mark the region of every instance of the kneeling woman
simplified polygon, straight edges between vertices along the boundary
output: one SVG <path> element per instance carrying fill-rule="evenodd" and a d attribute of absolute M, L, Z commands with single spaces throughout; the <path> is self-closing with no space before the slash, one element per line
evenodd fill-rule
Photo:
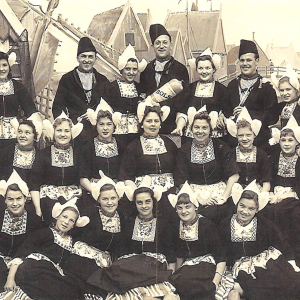
<path fill-rule="evenodd" d="M 9 273 L 5 287 L 7 291 L 15 290 L 17 284 L 31 299 L 43 299 L 47 300 L 66 299 L 72 300 L 78 298 L 78 290 L 72 279 L 64 274 L 63 268 L 66 261 L 69 256 L 73 246 L 73 242 L 72 237 L 67 233 L 75 226 L 82 227 L 89 223 L 89 217 L 80 217 L 75 198 L 63 205 L 56 203 L 53 208 L 52 215 L 56 220 L 55 226 L 37 231 L 30 236 L 19 249 L 14 260 L 12 261 Z"/>
<path fill-rule="evenodd" d="M 126 188 L 127 197 L 135 202 L 137 212 L 137 216 L 132 220 L 128 221 L 123 230 L 123 240 L 122 255 L 118 260 L 114 262 L 110 268 L 102 270 L 100 277 L 98 271 L 90 277 L 89 282 L 111 293 L 106 299 L 114 299 L 124 297 L 124 299 L 153 299 L 160 296 L 164 299 L 179 299 L 173 292 L 176 289 L 167 281 L 172 272 L 169 268 L 175 270 L 175 258 L 172 254 L 172 233 L 166 222 L 155 217 L 155 211 L 157 204 L 157 200 L 160 200 L 162 193 L 158 187 L 155 192 L 149 187 L 151 183 L 151 178 L 147 175 L 138 188 Z"/>
<path fill-rule="evenodd" d="M 237 212 L 231 217 L 224 220 L 220 225 L 220 232 L 226 252 L 228 270 L 232 272 L 222 279 L 221 285 L 222 289 L 219 289 L 217 299 L 227 299 L 224 294 L 228 294 L 230 287 L 229 281 L 234 279 L 235 283 L 231 281 L 233 289 L 229 294 L 229 299 L 240 299 L 240 295 L 247 299 L 263 299 L 267 300 L 280 299 L 299 299 L 300 287 L 300 278 L 299 269 L 296 265 L 294 259 L 294 255 L 290 247 L 286 242 L 276 225 L 256 214 L 259 210 L 263 209 L 268 202 L 268 193 L 264 192 L 260 193 L 258 189 L 255 180 L 244 189 L 238 184 L 234 185 L 232 192 L 233 199 L 237 206 Z M 227 284 L 228 290 L 224 293 L 226 282 L 228 278 Z"/>
<path fill-rule="evenodd" d="M 221 243 L 216 225 L 202 215 L 198 215 L 197 210 L 199 205 L 197 199 L 197 194 L 193 192 L 187 181 L 177 195 L 169 195 L 169 199 L 173 207 L 175 208 L 180 219 L 176 227 L 176 232 L 174 237 L 177 261 L 177 271 L 171 276 L 170 281 L 175 287 L 180 296 L 180 299 L 205 299 L 209 300 L 214 299 L 215 292 L 223 275 L 225 264 L 225 258 L 223 248 Z"/>

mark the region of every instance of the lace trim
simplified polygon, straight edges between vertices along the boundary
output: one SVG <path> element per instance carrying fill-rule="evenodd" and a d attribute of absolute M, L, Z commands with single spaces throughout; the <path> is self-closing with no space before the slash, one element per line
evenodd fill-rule
<path fill-rule="evenodd" d="M 16 167 L 24 169 L 32 169 L 32 166 L 34 162 L 36 154 L 36 151 L 34 147 L 32 151 L 21 151 L 18 144 L 16 144 L 15 147 L 14 157 L 13 162 L 13 166 Z"/>
<path fill-rule="evenodd" d="M 145 241 L 150 242 L 154 242 L 156 230 L 156 218 L 153 218 L 149 223 L 148 221 L 146 225 L 142 220 L 140 220 L 137 216 L 135 220 L 134 228 L 132 236 L 132 240 L 140 241 L 144 242 Z"/>
<path fill-rule="evenodd" d="M 112 142 L 110 143 L 102 143 L 96 136 L 94 139 L 95 153 L 97 157 L 111 158 L 112 157 L 118 156 L 118 149 L 116 140 L 113 136 Z"/>
<path fill-rule="evenodd" d="M 51 147 L 51 152 L 52 166 L 57 167 L 67 167 L 74 166 L 73 157 L 73 149 L 71 146 L 67 149 L 65 150 L 56 148 L 53 144 Z"/>
<path fill-rule="evenodd" d="M 171 173 L 164 173 L 160 174 L 146 174 L 151 177 L 151 181 L 150 188 L 153 189 L 158 186 L 162 186 L 163 188 L 163 192 L 167 191 L 168 190 L 172 187 L 174 186 L 174 181 L 173 174 Z M 139 188 L 139 186 L 144 178 L 146 176 L 140 176 L 135 178 L 135 183 Z"/>
<path fill-rule="evenodd" d="M 141 135 L 140 139 L 143 152 L 144 155 L 154 155 L 167 153 L 167 150 L 164 143 L 163 139 L 159 136 L 158 136 L 155 138 L 146 138 L 142 136 Z"/>
<path fill-rule="evenodd" d="M 294 177 L 296 177 L 296 164 L 298 159 L 298 155 L 296 153 L 294 156 L 291 160 L 288 160 L 284 157 L 282 152 L 281 151 L 279 158 L 279 162 L 277 175 L 287 178 Z"/>
<path fill-rule="evenodd" d="M 21 217 L 12 217 L 9 213 L 7 209 L 6 208 L 4 215 L 2 227 L 1 232 L 6 233 L 10 235 L 18 235 L 25 234 L 26 232 L 27 218 L 27 214 L 26 209 Z"/>
<path fill-rule="evenodd" d="M 157 260 L 161 263 L 167 263 L 167 259 L 166 259 L 165 255 L 159 253 L 145 252 L 140 253 L 142 254 L 137 254 L 135 253 L 124 255 L 118 258 L 118 260 L 129 258 L 136 256 L 143 255 L 150 257 L 151 257 Z"/>
<path fill-rule="evenodd" d="M 59 197 L 63 197 L 66 201 L 68 201 L 75 197 L 80 197 L 82 194 L 82 190 L 77 185 L 65 186 L 44 185 L 43 185 L 40 188 L 40 198 L 44 198 L 47 197 L 53 200 L 57 200 Z"/>
<path fill-rule="evenodd" d="M 54 239 L 54 243 L 58 245 L 64 249 L 70 251 L 71 253 L 72 249 L 73 241 L 71 236 L 70 235 L 62 236 L 53 228 L 50 228 L 53 233 Z"/>
<path fill-rule="evenodd" d="M 103 226 L 103 230 L 112 233 L 117 233 L 121 232 L 120 218 L 118 212 L 116 211 L 114 216 L 112 217 L 105 216 L 99 208 L 99 212 L 101 220 Z"/>
<path fill-rule="evenodd" d="M 116 127 L 114 134 L 123 134 L 138 133 L 138 119 L 136 115 L 132 114 L 122 114 L 121 117 L 120 123 L 117 124 Z"/>
<path fill-rule="evenodd" d="M 121 96 L 121 97 L 128 98 L 133 98 L 138 97 L 138 93 L 136 89 L 136 87 L 134 83 L 127 83 L 123 81 L 117 80 L 117 81 L 119 88 Z"/>
<path fill-rule="evenodd" d="M 282 110 L 281 114 L 281 118 L 284 119 L 290 119 L 291 115 L 292 116 L 295 109 L 298 103 L 297 101 L 292 103 L 287 103 Z"/>
<path fill-rule="evenodd" d="M 237 221 L 237 216 L 238 215 L 234 214 L 231 219 L 231 241 L 234 242 L 241 242 L 256 241 L 257 223 L 257 219 L 255 216 L 248 225 L 244 226 L 240 225 Z"/>
<path fill-rule="evenodd" d="M 204 164 L 212 161 L 216 159 L 215 158 L 213 143 L 211 139 L 210 140 L 207 146 L 203 151 L 198 148 L 194 143 L 194 141 L 192 142 L 191 151 L 191 162 L 193 163 L 200 164 Z"/>
<path fill-rule="evenodd" d="M 0 139 L 9 139 L 16 138 L 16 133 L 10 122 L 14 117 L 5 117 L 1 116 L 0 119 Z"/>
<path fill-rule="evenodd" d="M 239 147 L 236 147 L 236 160 L 237 162 L 250 163 L 254 163 L 256 162 L 257 152 L 257 147 L 254 146 L 252 151 L 248 156 L 246 153 L 246 155 L 240 151 Z"/>
<path fill-rule="evenodd" d="M 14 93 L 14 88 L 12 80 L 9 80 L 9 81 L 2 85 L 0 85 L 0 95 L 6 96 L 11 95 L 15 94 Z"/>
<path fill-rule="evenodd" d="M 205 262 L 210 263 L 216 265 L 216 263 L 212 255 L 210 254 L 206 254 L 208 255 L 201 256 L 194 258 L 186 259 L 182 265 L 183 266 L 191 266 L 200 264 L 201 262 Z"/>
<path fill-rule="evenodd" d="M 195 92 L 195 96 L 198 97 L 204 97 L 206 98 L 213 97 L 214 90 L 215 86 L 215 81 L 206 83 L 198 81 Z"/>

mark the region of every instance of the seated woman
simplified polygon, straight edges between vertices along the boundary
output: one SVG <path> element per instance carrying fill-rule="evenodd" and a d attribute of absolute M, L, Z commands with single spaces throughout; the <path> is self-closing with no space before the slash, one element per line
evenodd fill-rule
<path fill-rule="evenodd" d="M 171 276 L 170 280 L 183 300 L 198 299 L 209 300 L 214 299 L 215 291 L 218 286 L 225 267 L 225 258 L 223 249 L 216 225 L 201 215 L 198 215 L 197 211 L 199 204 L 197 200 L 197 195 L 191 188 L 187 182 L 185 182 L 178 194 L 174 195 L 170 194 L 168 197 L 173 207 L 175 208 L 180 219 L 176 225 L 174 238 L 175 244 L 175 251 L 177 259 L 177 271 Z"/>
<path fill-rule="evenodd" d="M 134 80 L 138 73 L 143 71 L 148 63 L 143 59 L 140 63 L 137 59 L 134 48 L 129 44 L 122 54 L 119 56 L 118 67 L 122 78 L 114 81 L 109 85 L 106 98 L 105 99 L 115 112 L 119 112 L 122 114 L 120 122 L 116 127 L 115 133 L 123 143 L 128 144 L 138 136 L 138 119 L 136 114 L 138 103 L 143 100 L 143 97 L 140 84 L 134 81 Z"/>
<path fill-rule="evenodd" d="M 261 149 L 253 145 L 254 141 L 260 130 L 262 122 L 256 119 L 252 120 L 251 116 L 250 116 L 246 107 L 244 107 L 237 119 L 236 123 L 228 118 L 227 123 L 227 128 L 229 133 L 238 140 L 238 146 L 231 151 L 239 167 L 239 178 L 238 183 L 245 187 L 254 180 L 257 182 L 262 190 L 269 192 L 270 188 L 270 182 L 272 178 L 271 173 L 271 167 L 268 161 L 268 155 Z"/>
<path fill-rule="evenodd" d="M 80 149 L 73 148 L 72 144 L 72 140 L 78 136 L 82 129 L 81 122 L 74 126 L 71 120 L 63 113 L 54 120 L 53 127 L 49 120 L 44 121 L 45 126 L 49 132 L 49 135 L 53 137 L 53 145 L 38 152 L 32 168 L 32 178 L 30 187 L 32 199 L 37 215 L 42 215 L 46 225 L 50 225 L 52 221 L 51 213 L 53 205 L 59 201 L 63 203 L 75 197 L 80 197 L 82 192 L 79 186 L 79 169 L 81 156 Z"/>
<path fill-rule="evenodd" d="M 300 283 L 300 270 L 295 264 L 293 251 L 286 242 L 276 225 L 256 214 L 259 210 L 263 209 L 268 202 L 268 193 L 264 192 L 260 193 L 254 180 L 251 184 L 244 189 L 238 184 L 233 187 L 232 194 L 233 200 L 237 206 L 237 212 L 233 216 L 223 220 L 219 227 L 221 237 L 225 246 L 227 261 L 227 271 L 226 276 L 223 276 L 216 298 L 217 300 L 224 299 L 237 300 L 243 298 L 251 300 L 256 299 L 272 300 L 276 299 L 281 300 L 286 298 L 295 300 L 299 299 Z"/>
<path fill-rule="evenodd" d="M 173 174 L 177 149 L 176 145 L 168 138 L 159 134 L 162 122 L 165 121 L 168 115 L 170 108 L 166 106 L 161 108 L 158 106 L 147 106 L 148 103 L 140 103 L 138 109 L 138 117 L 143 134 L 128 145 L 124 152 L 121 164 L 119 176 L 119 180 L 127 181 L 128 180 L 134 181 L 138 188 L 146 174 L 151 177 L 151 186 L 152 190 L 156 186 L 161 186 L 164 192 L 163 199 L 159 202 L 158 215 L 164 215 L 166 218 L 166 213 L 168 214 L 168 219 L 172 218 L 169 215 L 171 213 L 168 201 L 165 195 L 174 188 L 174 181 Z"/>
<path fill-rule="evenodd" d="M 123 240 L 123 244 L 121 248 L 120 257 L 109 268 L 97 271 L 88 279 L 90 283 L 110 292 L 106 299 L 157 299 L 157 297 L 164 299 L 179 299 L 173 294 L 174 288 L 167 280 L 175 268 L 175 258 L 172 252 L 173 247 L 172 232 L 165 220 L 155 217 L 157 203 L 160 199 L 162 195 L 162 189 L 159 187 L 153 190 L 150 188 L 151 178 L 146 175 L 139 188 L 136 187 L 133 182 L 125 189 L 127 197 L 135 203 L 136 209 L 136 217 L 126 223 L 122 230 Z"/>
<path fill-rule="evenodd" d="M 15 131 L 17 132 L 17 144 L 11 144 L 2 149 L 1 150 L 1 156 L 6 159 L 0 159 L 0 179 L 7 180 L 14 168 L 24 181 L 29 183 L 31 179 L 31 170 L 36 157 L 36 143 L 39 139 L 42 133 L 42 123 L 36 120 L 30 119 L 20 121 L 20 124 L 16 119 L 14 124 L 16 125 Z"/>
<path fill-rule="evenodd" d="M 199 204 L 200 202 L 199 212 L 217 224 L 228 215 L 232 213 L 231 209 L 233 208 L 232 200 L 227 201 L 230 196 L 232 185 L 237 181 L 239 177 L 238 173 L 239 169 L 237 164 L 228 145 L 218 139 L 212 139 L 211 134 L 212 130 L 211 125 L 211 118 L 205 111 L 197 114 L 187 116 L 191 121 L 191 126 L 194 138 L 184 144 L 178 152 L 174 174 L 176 187 L 180 187 L 187 179 L 192 188 L 199 196 Z"/>
<path fill-rule="evenodd" d="M 76 205 L 76 197 L 63 205 L 56 203 L 53 208 L 52 213 L 53 218 L 56 219 L 55 225 L 50 227 L 39 230 L 29 236 L 24 243 L 18 250 L 14 260 L 12 261 L 5 286 L 5 291 L 14 291 L 18 285 L 31 299 L 43 299 L 48 300 L 67 299 L 71 300 L 78 299 L 78 289 L 73 280 L 69 277 L 65 275 L 63 269 L 73 247 L 73 240 L 69 233 L 74 226 L 83 227 L 89 223 L 89 217 L 81 217 L 78 209 Z"/>
<path fill-rule="evenodd" d="M 25 240 L 29 233 L 33 232 L 41 228 L 42 220 L 37 216 L 26 211 L 25 206 L 26 199 L 29 195 L 29 191 L 26 184 L 17 173 L 15 170 L 13 172 L 7 181 L 0 181 L 0 224 L 1 228 L 0 237 L 0 291 L 3 291 L 8 272 L 8 268 L 12 259 L 16 254 L 19 248 Z"/>

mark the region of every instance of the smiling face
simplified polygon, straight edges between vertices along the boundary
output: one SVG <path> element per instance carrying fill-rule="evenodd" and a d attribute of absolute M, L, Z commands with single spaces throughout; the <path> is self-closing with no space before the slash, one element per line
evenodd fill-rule
<path fill-rule="evenodd" d="M 290 134 L 285 134 L 285 136 L 281 136 L 279 142 L 281 149 L 284 154 L 294 154 L 296 150 L 297 145 L 299 144 L 296 139 L 293 135 L 292 133 L 288 133 Z"/>
<path fill-rule="evenodd" d="M 14 215 L 19 216 L 20 214 L 21 216 L 24 211 L 24 210 L 26 199 L 22 192 L 20 191 L 18 191 L 8 190 L 6 194 L 5 201 L 8 211 Z"/>
<path fill-rule="evenodd" d="M 101 191 L 99 196 L 98 201 L 100 204 L 101 208 L 104 213 L 112 214 L 115 213 L 116 210 L 118 206 L 119 197 L 114 189 L 109 190 Z"/>
<path fill-rule="evenodd" d="M 237 208 L 237 217 L 239 221 L 242 225 L 246 225 L 249 224 L 254 217 L 258 210 L 257 203 L 253 200 L 251 199 L 241 198 L 238 203 Z"/>
<path fill-rule="evenodd" d="M 176 205 L 176 210 L 179 217 L 182 221 L 186 222 L 190 222 L 194 220 L 196 218 L 197 214 L 197 209 L 195 205 L 193 203 L 189 202 L 185 204 L 184 203 Z"/>
<path fill-rule="evenodd" d="M 8 78 L 8 76 L 10 69 L 8 62 L 6 59 L 0 59 L 0 81 L 6 81 Z"/>
<path fill-rule="evenodd" d="M 144 218 L 144 219 L 153 217 L 153 200 L 151 197 L 150 193 L 144 192 L 136 195 L 136 200 L 135 200 L 137 211 L 138 209 L 139 216 L 140 218 Z"/>
<path fill-rule="evenodd" d="M 241 147 L 245 149 L 252 149 L 255 136 L 252 130 L 247 126 L 248 127 L 243 127 L 238 129 L 237 132 L 237 136 L 238 142 Z"/>
<path fill-rule="evenodd" d="M 167 35 L 162 35 L 158 37 L 157 37 L 154 42 L 153 47 L 156 57 L 158 60 L 162 59 L 160 60 L 168 59 L 170 56 L 171 48 L 171 44 L 170 37 Z"/>
<path fill-rule="evenodd" d="M 249 77 L 250 77 L 256 73 L 256 71 L 259 60 L 258 58 L 256 59 L 254 53 L 248 53 L 241 55 L 239 59 L 240 63 L 241 72 L 244 76 Z"/>
<path fill-rule="evenodd" d="M 142 125 L 143 127 L 145 136 L 154 137 L 155 137 L 158 135 L 161 124 L 160 118 L 158 114 L 155 112 L 149 112 L 145 118 Z"/>
<path fill-rule="evenodd" d="M 65 209 L 57 218 L 57 219 L 55 227 L 58 231 L 65 233 L 69 232 L 75 225 L 79 215 L 78 214 L 78 213 L 72 210 L 68 209 Z"/>
<path fill-rule="evenodd" d="M 214 70 L 210 61 L 208 60 L 204 60 L 206 61 L 199 61 L 197 67 L 197 72 L 199 75 L 200 80 L 205 82 L 210 81 L 214 80 L 213 79 Z"/>
<path fill-rule="evenodd" d="M 54 132 L 54 138 L 56 145 L 61 146 L 65 146 L 69 145 L 72 137 L 70 124 L 69 123 L 68 121 L 63 121 L 63 122 L 55 127 Z"/>
<path fill-rule="evenodd" d="M 112 138 L 112 136 L 115 127 L 113 122 L 110 118 L 106 117 L 103 117 L 102 119 L 101 117 L 97 123 L 97 129 L 99 140 L 110 142 L 111 142 Z"/>
<path fill-rule="evenodd" d="M 96 53 L 92 51 L 88 52 L 84 52 L 80 54 L 77 56 L 77 60 L 79 64 L 78 69 L 82 72 L 87 73 L 91 72 L 96 61 Z"/>
<path fill-rule="evenodd" d="M 298 98 L 299 95 L 297 91 L 288 81 L 285 81 L 281 83 L 280 82 L 279 87 L 280 95 L 284 102 L 289 102 L 293 100 Z"/>
<path fill-rule="evenodd" d="M 205 119 L 196 119 L 193 124 L 192 128 L 192 132 L 195 140 L 198 142 L 202 143 L 206 143 L 209 140 L 211 131 L 210 128 L 208 121 Z"/>
<path fill-rule="evenodd" d="M 17 141 L 19 145 L 23 148 L 30 149 L 32 149 L 34 144 L 34 133 L 33 128 L 28 125 L 24 124 L 21 124 L 18 129 L 17 134 Z"/>
<path fill-rule="evenodd" d="M 138 72 L 138 63 L 136 62 L 130 61 L 129 60 L 124 68 L 121 72 L 123 78 L 126 82 L 131 83 L 133 82 Z"/>

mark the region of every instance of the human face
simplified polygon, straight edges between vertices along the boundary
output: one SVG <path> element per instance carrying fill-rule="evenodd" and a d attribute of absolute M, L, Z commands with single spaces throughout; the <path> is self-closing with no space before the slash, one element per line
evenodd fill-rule
<path fill-rule="evenodd" d="M 72 210 L 66 209 L 57 217 L 57 219 L 55 227 L 58 231 L 65 233 L 69 232 L 75 225 L 78 218 L 78 213 Z"/>
<path fill-rule="evenodd" d="M 160 60 L 164 60 L 170 58 L 171 47 L 171 43 L 170 38 L 168 35 L 162 35 L 158 37 L 157 37 L 155 41 L 154 40 L 153 48 L 157 59 Z"/>
<path fill-rule="evenodd" d="M 88 52 L 84 52 L 80 54 L 77 56 L 77 60 L 79 64 L 78 69 L 82 72 L 87 73 L 91 72 L 96 61 L 96 53 L 92 51 Z"/>
<path fill-rule="evenodd" d="M 156 112 L 150 112 L 145 118 L 142 125 L 144 130 L 144 133 L 146 136 L 155 137 L 158 135 L 161 124 L 160 118 Z"/>
<path fill-rule="evenodd" d="M 252 130 L 248 127 L 241 127 L 243 128 L 239 128 L 237 132 L 237 136 L 238 142 L 241 147 L 245 149 L 252 149 L 255 136 Z"/>
<path fill-rule="evenodd" d="M 0 81 L 5 81 L 7 80 L 10 68 L 7 60 L 5 59 L 0 59 Z"/>
<path fill-rule="evenodd" d="M 210 137 L 210 127 L 208 122 L 206 121 L 208 120 L 200 119 L 196 119 L 193 124 L 192 128 L 192 132 L 194 137 L 197 142 L 203 143 L 207 142 Z"/>
<path fill-rule="evenodd" d="M 16 191 L 8 190 L 6 195 L 5 202 L 7 206 L 8 211 L 14 215 L 18 216 L 22 214 L 24 211 L 24 210 L 26 199 L 22 192 L 20 191 Z"/>
<path fill-rule="evenodd" d="M 246 225 L 249 224 L 254 217 L 258 210 L 257 205 L 255 201 L 251 199 L 247 199 L 243 198 L 238 202 L 237 209 L 237 217 L 239 221 L 240 221 L 242 225 Z"/>
<path fill-rule="evenodd" d="M 280 137 L 279 143 L 282 151 L 285 154 L 291 154 L 295 153 L 296 149 L 296 147 L 298 144 L 297 140 L 291 135 L 287 135 L 289 136 L 284 136 Z"/>
<path fill-rule="evenodd" d="M 31 149 L 33 148 L 34 140 L 34 135 L 33 128 L 30 126 L 26 124 L 21 124 L 18 129 L 17 134 L 17 140 L 19 145 L 23 147 L 21 148 Z"/>
<path fill-rule="evenodd" d="M 71 133 L 71 129 L 68 121 L 64 121 L 54 129 L 54 139 L 56 143 L 56 145 L 61 146 L 66 146 L 70 144 L 71 138 L 72 137 Z"/>
<path fill-rule="evenodd" d="M 297 91 L 289 82 L 285 81 L 284 82 L 279 84 L 279 89 L 281 97 L 282 98 L 284 102 L 289 102 L 297 98 L 298 97 L 298 93 Z"/>
<path fill-rule="evenodd" d="M 205 82 L 214 80 L 213 79 L 213 76 L 214 70 L 210 61 L 208 60 L 204 60 L 206 61 L 199 61 L 197 67 L 197 72 L 199 75 L 200 80 Z"/>
<path fill-rule="evenodd" d="M 107 117 L 103 117 L 105 118 L 100 118 L 97 124 L 97 130 L 99 139 L 103 141 L 111 142 L 112 140 L 112 135 L 114 131 L 114 123 Z"/>
<path fill-rule="evenodd" d="M 186 204 L 182 204 L 176 205 L 176 207 L 177 213 L 180 219 L 185 222 L 189 222 L 194 220 L 196 218 L 197 214 L 197 209 L 195 205 L 190 202 Z"/>
<path fill-rule="evenodd" d="M 129 61 L 128 61 L 126 65 L 122 71 L 122 76 L 125 81 L 129 83 L 132 83 L 134 80 L 138 72 L 138 66 L 137 62 Z"/>
<path fill-rule="evenodd" d="M 111 189 L 113 190 L 110 190 L 102 191 L 99 196 L 98 201 L 100 204 L 102 211 L 104 211 L 106 213 L 111 214 L 115 213 L 116 209 L 117 209 L 118 205 L 119 198 L 115 190 Z"/>
<path fill-rule="evenodd" d="M 255 54 L 253 53 L 248 53 L 241 55 L 239 59 L 240 63 L 241 73 L 247 77 L 250 77 L 256 73 L 258 62 L 260 60 L 256 59 L 255 58 Z"/>
<path fill-rule="evenodd" d="M 151 197 L 150 193 L 144 192 L 136 195 L 136 206 L 140 217 L 146 219 L 144 218 L 149 218 L 153 217 L 153 200 Z"/>

